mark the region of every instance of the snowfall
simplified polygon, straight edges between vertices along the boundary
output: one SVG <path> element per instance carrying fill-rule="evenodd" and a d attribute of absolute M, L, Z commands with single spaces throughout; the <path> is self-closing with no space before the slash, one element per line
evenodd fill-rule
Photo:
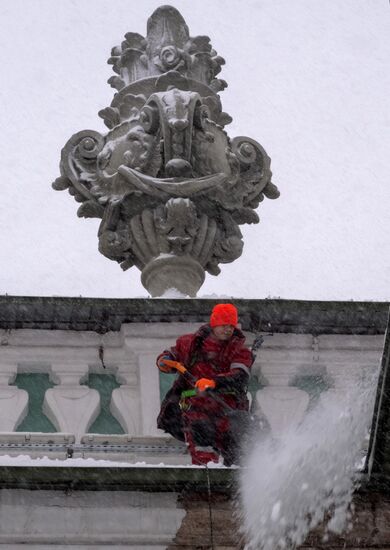
<path fill-rule="evenodd" d="M 231 137 L 246 135 L 259 141 L 272 159 L 273 180 L 282 194 L 276 201 L 265 200 L 259 207 L 260 224 L 242 227 L 245 245 L 242 257 L 232 264 L 223 265 L 219 277 L 207 276 L 198 297 L 265 298 L 390 301 L 390 215 L 389 149 L 390 75 L 388 64 L 390 49 L 390 14 L 388 0 L 228 0 L 197 0 L 196 5 L 183 0 L 171 2 L 183 14 L 192 35 L 208 34 L 215 49 L 227 60 L 220 76 L 230 85 L 221 95 L 223 108 L 234 120 L 226 129 Z M 59 176 L 60 151 L 71 135 L 84 128 L 107 132 L 97 112 L 111 103 L 113 91 L 106 82 L 113 72 L 106 63 L 112 47 L 119 44 L 128 31 L 145 34 L 147 18 L 162 1 L 98 0 L 15 0 L 0 3 L 2 86 L 0 90 L 1 143 L 0 294 L 44 296 L 149 297 L 135 268 L 123 274 L 119 266 L 100 255 L 97 249 L 97 220 L 76 218 L 77 203 L 67 194 L 53 191 L 50 184 Z M 336 507 L 335 531 L 348 521 L 347 508 L 356 479 L 350 467 L 359 459 L 359 450 L 351 444 L 366 431 L 367 408 L 357 427 L 352 402 L 332 414 L 324 442 L 311 438 L 319 429 L 310 418 L 296 435 L 289 435 L 275 462 L 275 444 L 270 444 L 268 454 L 254 449 L 248 459 L 248 469 L 258 468 L 259 460 L 267 475 L 255 479 L 249 488 L 243 475 L 242 496 L 246 512 L 256 503 L 256 519 L 247 513 L 244 524 L 255 546 L 261 537 L 269 549 L 288 539 L 299 543 L 309 527 L 304 518 L 320 506 L 318 498 L 328 494 L 322 505 Z M 296 467 L 312 475 L 309 462 L 318 460 L 318 452 L 330 447 L 340 419 L 349 428 L 337 441 L 341 453 L 327 455 L 326 477 L 302 479 L 282 505 L 282 484 Z M 132 464 L 92 459 L 59 459 L 1 456 L 0 466 L 89 466 L 148 467 L 145 463 Z M 286 505 L 299 498 L 302 504 L 293 532 Z M 339 459 L 336 465 L 346 477 L 329 492 L 329 482 L 336 473 L 330 462 Z M 289 460 L 299 446 L 308 453 Z M 258 506 L 258 494 L 267 495 L 262 508 Z M 280 464 L 284 465 L 287 477 L 279 478 Z"/>

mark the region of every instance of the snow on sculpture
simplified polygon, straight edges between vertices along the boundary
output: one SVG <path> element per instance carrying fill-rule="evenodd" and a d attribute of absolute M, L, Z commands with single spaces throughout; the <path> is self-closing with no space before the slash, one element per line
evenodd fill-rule
<path fill-rule="evenodd" d="M 109 130 L 107 134 L 86 130 L 74 134 L 62 150 L 60 167 L 62 175 L 52 184 L 55 190 L 68 190 L 80 204 L 77 216 L 102 218 L 99 230 L 99 251 L 108 258 L 117 261 L 124 270 L 134 266 L 140 269 L 142 283 L 152 296 L 160 296 L 171 287 L 186 295 L 195 296 L 204 281 L 205 271 L 216 276 L 220 273 L 219 263 L 230 263 L 242 254 L 243 242 L 239 224 L 260 222 L 255 210 L 265 196 L 272 199 L 279 197 L 278 188 L 271 182 L 270 159 L 260 144 L 247 137 L 229 138 L 223 127 L 233 119 L 222 110 L 219 94 L 228 84 L 216 77 L 225 61 L 213 49 L 207 36 L 190 37 L 187 25 L 179 12 L 171 6 L 161 6 L 148 19 L 146 38 L 136 33 L 127 33 L 121 45 L 113 48 L 109 62 L 116 74 L 107 81 L 117 90 L 110 106 L 99 112 Z"/>

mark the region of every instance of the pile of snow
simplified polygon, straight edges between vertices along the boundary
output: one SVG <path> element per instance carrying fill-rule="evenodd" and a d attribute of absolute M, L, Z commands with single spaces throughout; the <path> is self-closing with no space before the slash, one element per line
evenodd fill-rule
<path fill-rule="evenodd" d="M 161 296 L 155 298 L 162 299 L 176 299 L 191 298 L 188 295 L 183 293 L 176 288 L 172 287 L 172 288 L 166 290 Z"/>
<path fill-rule="evenodd" d="M 358 466 L 361 462 L 362 444 L 367 434 L 372 411 L 376 383 L 374 379 L 355 385 L 346 396 L 332 391 L 324 393 L 318 405 L 309 413 L 296 431 L 285 434 L 281 441 L 270 440 L 257 444 L 248 458 L 246 468 L 242 470 L 240 490 L 241 501 L 240 512 L 245 537 L 248 542 L 246 550 L 262 549 L 271 550 L 295 547 L 303 542 L 310 531 L 324 520 L 328 520 L 326 531 L 340 533 L 349 526 L 351 516 L 350 505 L 359 477 Z"/>

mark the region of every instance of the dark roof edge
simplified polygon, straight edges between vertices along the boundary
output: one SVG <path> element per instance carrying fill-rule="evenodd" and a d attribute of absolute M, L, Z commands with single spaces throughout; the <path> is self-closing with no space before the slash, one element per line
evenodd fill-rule
<path fill-rule="evenodd" d="M 60 297 L 12 296 L 0 296 L 0 329 L 10 330 L 22 328 L 71 330 L 82 331 L 88 330 L 103 333 L 110 331 L 118 331 L 123 323 L 146 322 L 207 322 L 212 307 L 217 303 L 232 302 L 237 306 L 243 330 L 281 333 L 340 334 L 384 334 L 389 307 L 389 302 L 335 301 L 317 301 L 274 299 L 162 299 L 139 298 L 132 299 Z"/>
<path fill-rule="evenodd" d="M 98 491 L 106 490 L 115 491 L 144 491 L 156 493 L 167 492 L 193 493 L 204 494 L 206 498 L 210 489 L 213 493 L 220 493 L 231 496 L 237 493 L 239 469 L 235 468 L 214 467 L 214 468 L 178 466 L 174 467 L 154 466 L 141 467 L 136 465 L 120 467 L 113 466 L 97 467 L 71 466 L 0 466 L 0 489 L 57 490 L 65 491 L 69 490 Z M 370 479 L 364 474 L 359 474 L 359 483 L 356 489 L 357 493 L 375 492 L 388 494 L 390 490 L 390 477 L 377 476 Z"/>
<path fill-rule="evenodd" d="M 184 490 L 207 491 L 209 484 L 213 491 L 229 493 L 234 483 L 235 470 L 226 468 L 156 467 L 127 467 L 39 466 L 0 466 L 0 489 L 24 489 L 35 490 L 39 489 L 52 490 L 106 490 L 168 492 L 180 492 Z"/>

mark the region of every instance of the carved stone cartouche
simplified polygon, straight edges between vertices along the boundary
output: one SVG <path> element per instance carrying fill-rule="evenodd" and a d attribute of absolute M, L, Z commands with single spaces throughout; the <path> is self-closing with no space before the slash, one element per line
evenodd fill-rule
<path fill-rule="evenodd" d="M 109 130 L 106 136 L 91 130 L 81 131 L 72 136 L 62 151 L 60 167 L 61 175 L 52 185 L 57 190 L 67 189 L 80 205 L 77 216 L 102 218 L 99 230 L 99 251 L 107 257 L 118 262 L 124 270 L 136 265 L 142 272 L 142 283 L 152 296 L 161 296 L 171 287 L 187 295 L 194 297 L 205 279 L 205 271 L 217 276 L 220 271 L 218 264 L 231 262 L 241 256 L 243 245 L 239 224 L 259 222 L 255 210 L 264 197 L 275 199 L 280 193 L 271 181 L 270 159 L 259 143 L 247 137 L 229 138 L 223 127 L 232 120 L 222 109 L 218 93 L 228 85 L 216 77 L 225 61 L 214 51 L 207 36 L 190 37 L 187 25 L 178 11 L 171 6 L 162 6 L 153 13 L 148 22 L 146 39 L 137 33 L 127 33 L 121 45 L 113 48 L 109 61 L 116 75 L 108 80 L 117 91 L 110 106 L 99 112 Z"/>

